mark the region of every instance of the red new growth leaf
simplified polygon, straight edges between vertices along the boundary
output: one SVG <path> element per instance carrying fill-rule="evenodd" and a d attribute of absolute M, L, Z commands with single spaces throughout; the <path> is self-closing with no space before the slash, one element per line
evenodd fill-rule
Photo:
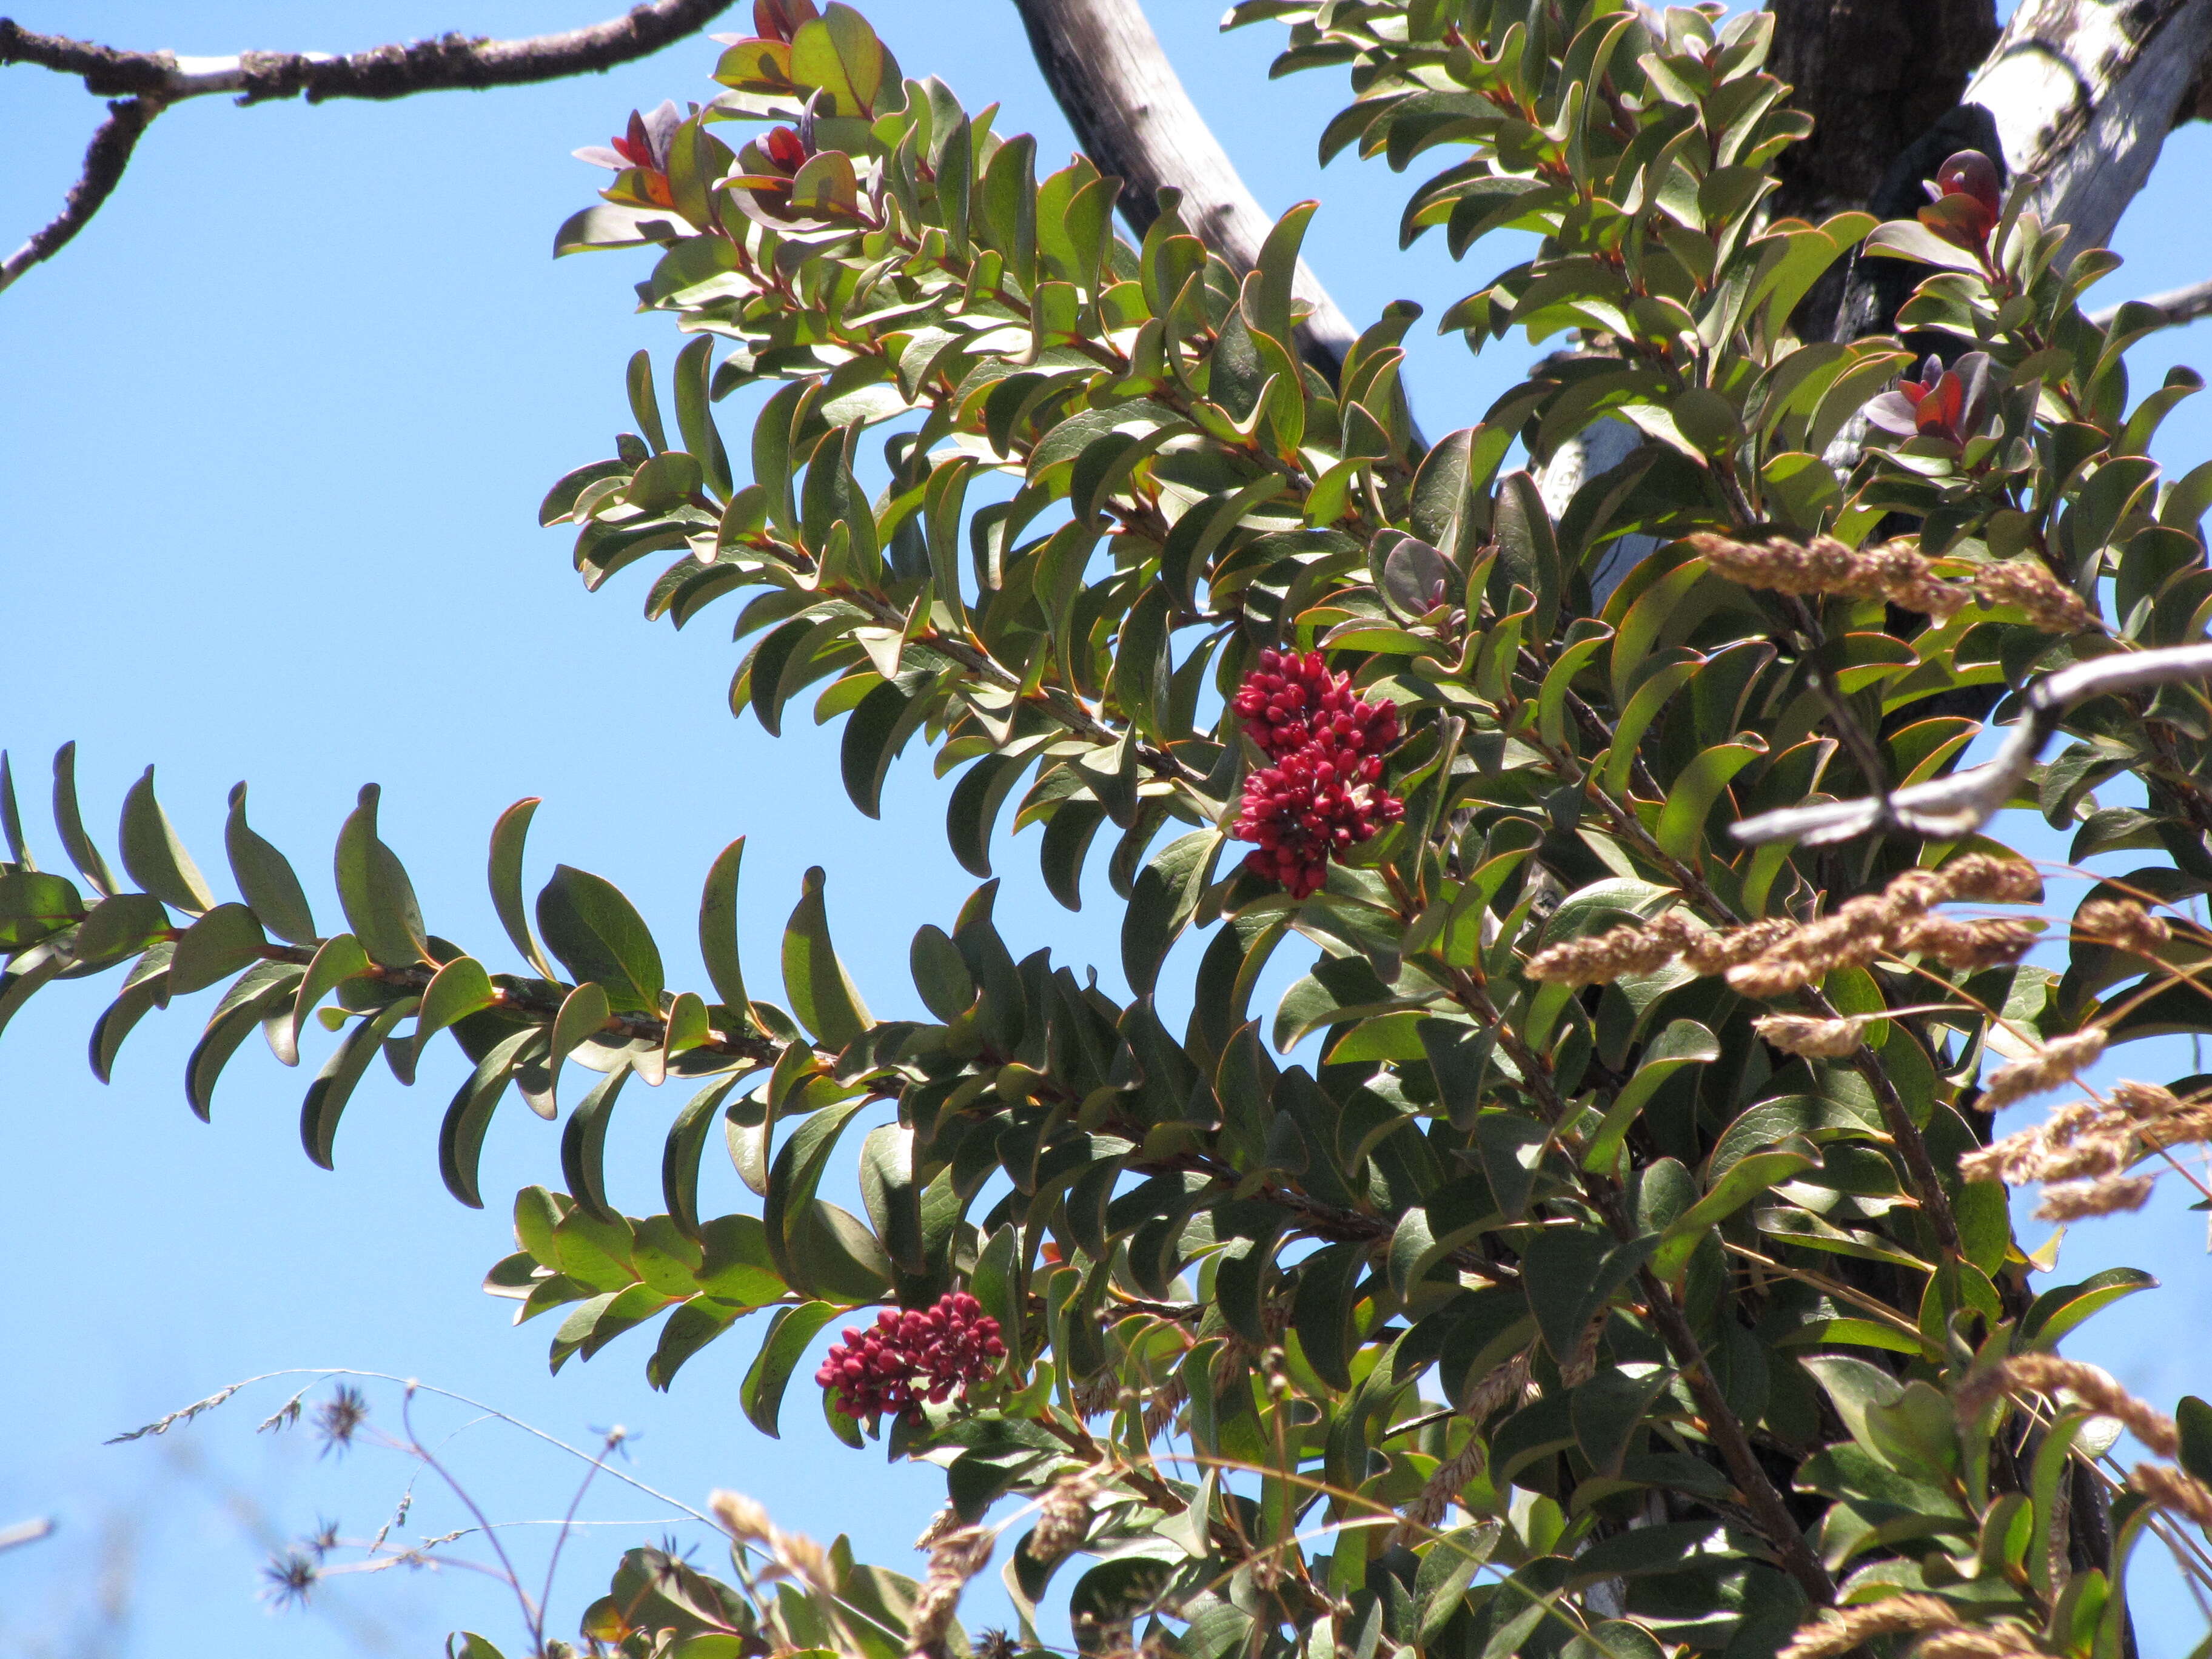
<path fill-rule="evenodd" d="M 1978 253 L 1986 252 L 1989 237 L 2002 213 L 1996 164 L 1982 152 L 1968 150 L 1955 153 L 1942 164 L 1935 180 L 1927 185 L 1932 204 L 1919 210 L 1918 219 L 1933 234 L 1954 245 Z"/>

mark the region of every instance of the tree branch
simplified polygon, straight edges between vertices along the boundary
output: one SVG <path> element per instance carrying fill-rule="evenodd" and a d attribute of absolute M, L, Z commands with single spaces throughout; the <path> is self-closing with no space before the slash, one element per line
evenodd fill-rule
<path fill-rule="evenodd" d="M 119 180 L 140 137 L 164 106 L 156 97 L 139 96 L 110 103 L 108 118 L 96 131 L 87 150 L 81 176 L 66 198 L 62 212 L 0 264 L 0 290 L 4 290 L 32 266 L 50 258 L 76 234 L 100 209 Z"/>
<path fill-rule="evenodd" d="M 2212 279 L 2184 288 L 2152 295 L 2133 303 L 2147 306 L 2161 313 L 2160 327 L 2171 327 L 2183 325 L 2212 313 Z M 2100 326 L 2109 326 L 2118 319 L 2118 306 L 2093 313 L 2090 319 Z"/>
<path fill-rule="evenodd" d="M 2045 222 L 2071 226 L 2070 250 L 2107 245 L 2123 210 L 2144 184 L 2168 131 L 2193 109 L 2198 76 L 2212 48 L 2212 0 L 2148 0 L 2120 7 L 2100 0 L 2023 0 L 1964 94 L 1964 101 L 1990 111 L 2011 176 L 2036 176 L 2035 208 Z"/>
<path fill-rule="evenodd" d="M 527 84 L 604 70 L 640 58 L 696 31 L 726 9 L 732 0 L 652 0 L 622 16 L 583 27 L 516 40 L 467 38 L 456 33 L 349 54 L 247 52 L 224 58 L 180 58 L 170 52 L 137 52 L 33 33 L 0 17 L 0 64 L 30 63 L 81 77 L 93 94 L 152 96 L 166 103 L 219 93 L 237 93 L 242 104 L 304 95 L 310 103 L 343 97 L 386 100 L 423 92 Z"/>
<path fill-rule="evenodd" d="M 1183 219 L 1241 274 L 1251 269 L 1273 224 L 1193 104 L 1137 0 L 1016 0 L 1039 66 L 1086 155 L 1103 172 L 1124 180 L 1119 207 L 1123 218 L 1139 236 L 1158 218 L 1157 193 L 1164 186 L 1182 191 Z M 1313 308 L 1298 331 L 1301 355 L 1334 380 L 1358 331 L 1301 261 L 1294 284 L 1295 297 Z"/>
<path fill-rule="evenodd" d="M 728 7 L 732 0 L 654 0 L 617 18 L 587 27 L 520 40 L 473 40 L 453 34 L 347 55 L 249 52 L 227 58 L 182 58 L 169 52 L 136 52 L 26 30 L 10 19 L 0 18 L 0 65 L 27 63 L 82 78 L 88 93 L 118 97 L 88 149 L 82 173 L 58 216 L 0 264 L 0 290 L 60 249 L 89 222 L 117 185 L 145 128 L 168 104 L 198 96 L 235 92 L 240 105 L 303 95 L 310 103 L 338 98 L 390 100 L 422 92 L 526 84 L 603 70 L 636 59 L 698 30 Z"/>

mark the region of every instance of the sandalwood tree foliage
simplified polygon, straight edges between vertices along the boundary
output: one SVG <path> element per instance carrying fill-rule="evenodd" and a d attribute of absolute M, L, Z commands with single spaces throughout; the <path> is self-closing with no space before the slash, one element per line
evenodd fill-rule
<path fill-rule="evenodd" d="M 185 1080 L 195 1111 L 256 1031 L 288 1065 L 327 1030 L 301 1132 L 320 1164 L 370 1070 L 457 1087 L 436 1145 L 447 1186 L 474 1206 L 486 1124 L 502 1105 L 561 1121 L 559 1170 L 514 1198 L 515 1244 L 485 1285 L 552 1328 L 552 1361 L 632 1353 L 654 1388 L 708 1386 L 686 1362 L 723 1342 L 751 1353 L 734 1404 L 763 1432 L 816 1402 L 846 1443 L 942 1466 L 947 1494 L 918 1577 L 786 1533 L 746 1498 L 719 1493 L 728 1565 L 631 1551 L 577 1640 L 624 1656 L 1004 1654 L 1066 1629 L 1084 1653 L 1210 1659 L 1653 1659 L 1681 1654 L 2127 1655 L 2130 1557 L 2160 1547 L 2212 1583 L 2212 1407 L 2189 1398 L 2170 1416 L 2057 1351 L 2085 1319 L 2152 1282 L 2132 1270 L 2061 1284 L 2014 1239 L 2007 1188 L 2037 1183 L 2055 1219 L 2185 1200 L 2176 1150 L 2212 1139 L 2212 1078 L 2079 1084 L 2107 1048 L 2212 1024 L 2190 897 L 2212 890 L 2212 706 L 2193 678 L 2212 611 L 2212 465 L 2166 478 L 2148 446 L 2195 375 L 2131 390 L 2124 352 L 2155 315 L 2091 321 L 2082 298 L 2117 260 L 2037 220 L 1981 155 L 1945 161 L 1917 219 L 1774 217 L 1775 167 L 1810 125 L 1764 65 L 1771 18 L 1600 0 L 1247 0 L 1236 20 L 1289 26 L 1285 69 L 1347 65 L 1355 97 L 1321 140 L 1417 173 L 1403 228 L 1479 258 L 1492 231 L 1534 232 L 1535 250 L 1430 322 L 1392 306 L 1328 379 L 1297 354 L 1291 276 L 1313 204 L 1291 210 L 1241 280 L 1165 194 L 1140 244 L 1115 234 L 1117 181 L 1079 158 L 1040 179 L 1036 143 L 897 64 L 855 10 L 762 0 L 702 104 L 637 115 L 600 161 L 617 175 L 556 242 L 638 261 L 641 299 L 684 343 L 627 369 L 632 428 L 544 497 L 587 585 L 623 587 L 672 624 L 735 625 L 732 712 L 776 732 L 800 697 L 841 726 L 845 790 L 872 816 L 890 765 L 934 763 L 951 848 L 983 884 L 911 945 L 912 986 L 854 984 L 834 948 L 823 872 L 809 873 L 770 974 L 736 948 L 740 842 L 706 872 L 696 926 L 708 984 L 669 985 L 652 927 L 606 879 L 563 866 L 532 900 L 520 880 L 531 800 L 492 828 L 489 878 L 507 940 L 452 943 L 430 930 L 367 788 L 335 843 L 342 917 L 321 916 L 233 794 L 224 897 L 178 842 L 146 776 L 128 795 L 113 860 L 80 822 L 68 749 L 55 763 L 55 825 L 73 878 L 37 863 L 6 787 L 0 1020 L 58 980 L 117 975 L 90 1045 L 100 1076 L 146 1014 L 222 986 Z M 1054 897 L 1120 904 L 1122 997 L 994 921 L 989 847 L 1004 822 L 1026 830 Z M 1418 324 L 1540 359 L 1474 428 L 1424 441 L 1400 383 L 1403 338 Z M 2004 805 L 2040 809 L 2081 858 L 2139 848 L 2141 866 L 2051 916 L 2036 865 L 1981 831 Z M 1892 333 L 1803 341 L 1791 316 L 1830 268 L 1854 259 L 1907 277 Z M 663 1213 L 623 1216 L 605 1194 L 608 1135 L 665 1134 Z M 1599 421 L 1638 429 L 1626 460 L 1564 491 L 1547 463 Z M 1013 1634 L 963 1632 L 960 1588 L 995 1561 L 1024 1622 Z M 699 1170 L 726 1150 L 757 1206 L 702 1214 Z M 1995 771 L 1954 772 L 1977 730 L 2020 719 L 2025 734 Z M 769 385 L 749 434 L 717 424 L 718 399 Z M 863 1215 L 819 1195 L 836 1161 L 857 1162 Z M 1273 1009 L 1251 1005 L 1279 954 L 1302 972 Z M 1188 982 L 1159 982 L 1172 945 L 1203 934 Z"/>

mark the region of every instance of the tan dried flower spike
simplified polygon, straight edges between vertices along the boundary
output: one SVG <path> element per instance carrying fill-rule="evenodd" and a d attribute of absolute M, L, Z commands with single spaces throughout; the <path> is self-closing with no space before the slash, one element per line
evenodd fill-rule
<path fill-rule="evenodd" d="M 2093 1026 L 2075 1033 L 2051 1039 L 2033 1057 L 2002 1067 L 1990 1075 L 1978 1104 L 1980 1110 L 1993 1113 L 2030 1097 L 2057 1087 L 2072 1079 L 2078 1071 L 2094 1063 L 2107 1045 L 2105 1030 Z"/>
<path fill-rule="evenodd" d="M 2141 1211 L 2153 1193 L 2156 1179 L 2154 1175 L 2110 1176 L 2093 1181 L 2066 1182 L 2045 1188 L 2034 1213 L 2038 1219 L 2064 1224 L 2120 1212 Z"/>
<path fill-rule="evenodd" d="M 2173 1458 L 2179 1448 L 2178 1431 L 2173 1419 L 2126 1391 L 2110 1374 L 2097 1367 L 2046 1353 L 2019 1353 L 1969 1378 L 1954 1394 L 1955 1407 L 1962 1417 L 1970 1418 L 2001 1394 L 2021 1389 L 2049 1395 L 2067 1393 L 2091 1413 L 2117 1419 L 2145 1446 L 2161 1457 Z"/>
<path fill-rule="evenodd" d="M 1834 1058 L 1850 1054 L 1858 1047 L 1863 1020 L 1857 1018 L 1829 1019 L 1784 1014 L 1759 1016 L 1752 1022 L 1755 1031 L 1768 1044 L 1785 1053 L 1810 1057 Z"/>
<path fill-rule="evenodd" d="M 2160 1465 L 2138 1462 L 2131 1472 L 2129 1485 L 2161 1507 L 2184 1515 L 2202 1528 L 2212 1530 L 2212 1490 L 2182 1472 Z"/>
<path fill-rule="evenodd" d="M 1746 586 L 1795 594 L 1820 593 L 1880 599 L 1943 620 L 1956 613 L 1968 601 L 1968 590 L 1936 580 L 1929 562 L 1903 539 L 1861 552 L 1825 534 L 1802 546 L 1780 537 L 1756 545 L 1703 532 L 1688 538 L 1714 572 Z"/>
<path fill-rule="evenodd" d="M 1950 1605 L 1934 1596 L 1904 1593 L 1861 1605 L 1828 1610 L 1819 1619 L 1799 1628 L 1790 1643 L 1781 1650 L 1776 1659 L 1838 1659 L 1874 1637 L 1905 1632 L 1951 1629 L 1960 1622 Z"/>
<path fill-rule="evenodd" d="M 2173 932 L 2169 923 L 2148 912 L 2141 904 L 2130 900 L 2092 900 L 2081 905 L 2075 915 L 2073 927 L 2077 934 L 2147 957 L 2156 957 L 2159 947 L 2170 941 Z"/>
<path fill-rule="evenodd" d="M 915 1601 L 908 1627 L 909 1654 L 933 1654 L 941 1648 L 966 1583 L 988 1565 L 995 1544 L 995 1533 L 983 1527 L 966 1527 L 944 1536 L 933 1547 L 929 1571 Z"/>

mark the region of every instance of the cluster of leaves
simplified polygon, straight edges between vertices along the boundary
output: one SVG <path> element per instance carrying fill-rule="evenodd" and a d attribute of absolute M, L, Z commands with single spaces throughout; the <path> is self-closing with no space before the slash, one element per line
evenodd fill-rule
<path fill-rule="evenodd" d="M 132 790 L 112 878 L 57 767 L 57 824 L 83 886 L 38 872 L 6 791 L 0 1019 L 49 981 L 128 965 L 93 1064 L 103 1077 L 136 1020 L 170 998 L 228 980 L 187 1091 L 204 1110 L 216 1073 L 256 1024 L 294 1061 L 310 1014 L 345 1034 L 307 1098 L 311 1155 L 379 1052 L 410 1082 L 428 1039 L 450 1030 L 474 1067 L 448 1114 L 441 1148 L 449 1186 L 476 1203 L 475 1150 L 508 1082 L 548 1117 L 564 1063 L 601 1074 L 562 1135 L 564 1192 L 532 1188 L 493 1273 L 523 1317 L 562 1307 L 556 1366 L 658 1317 L 654 1383 L 754 1311 L 773 1310 L 740 1390 L 747 1415 L 773 1434 L 789 1378 L 847 1310 L 972 1294 L 1008 1350 L 995 1376 L 872 1425 L 892 1454 L 942 1464 L 962 1522 L 1011 1497 L 1058 1507 L 1004 1577 L 1033 1638 L 1054 1572 L 1080 1550 L 1097 1558 L 1066 1591 L 1078 1643 L 1122 1652 L 1141 1639 L 1187 1658 L 1769 1652 L 1820 1604 L 1940 1597 L 2069 1659 L 2121 1650 L 2128 1548 L 2156 1527 L 2198 1568 L 2204 1547 L 2132 1497 L 2106 1510 L 2105 1419 L 1953 1401 L 2005 1355 L 2045 1352 L 2096 1310 L 2150 1281 L 2124 1271 L 2036 1294 L 2004 1194 L 1956 1161 L 1983 1142 L 1977 1082 L 1987 1054 L 2094 1026 L 2112 1040 L 2212 1026 L 2191 971 L 2212 939 L 2176 922 L 2160 960 L 2077 939 L 2064 974 L 1887 958 L 1832 972 L 1779 1006 L 1859 1031 L 1833 1058 L 1770 1044 L 1752 1023 L 1769 1006 L 1679 963 L 1577 989 L 1522 971 L 1535 951 L 1679 911 L 1705 927 L 1802 919 L 1915 866 L 1996 844 L 1744 849 L 1735 818 L 1942 774 L 1986 712 L 2037 672 L 2139 646 L 2203 638 L 2212 597 L 2199 523 L 2212 468 L 2166 483 L 2146 450 L 2193 376 L 2129 404 L 2126 307 L 2108 327 L 2078 306 L 2110 258 L 1960 177 L 1922 223 L 1771 219 L 1775 158 L 1807 129 L 1763 64 L 1771 21 L 1620 0 L 1249 0 L 1236 19 L 1290 23 L 1287 68 L 1348 64 L 1358 97 L 1323 153 L 1352 145 L 1402 167 L 1438 144 L 1468 158 L 1419 185 L 1408 238 L 1443 225 L 1455 254 L 1493 229 L 1531 231 L 1535 257 L 1453 306 L 1442 325 L 1476 346 L 1573 332 L 1475 427 L 1423 447 L 1398 382 L 1413 306 L 1394 307 L 1332 380 L 1300 362 L 1290 279 L 1311 204 L 1288 214 L 1241 275 L 1177 216 L 1132 246 L 1114 233 L 1120 187 L 1080 158 L 1039 182 L 1033 142 L 909 79 L 844 5 L 763 0 L 711 102 L 639 118 L 605 198 L 565 226 L 560 249 L 653 247 L 640 299 L 696 337 L 677 355 L 671 441 L 643 353 L 628 376 L 635 430 L 546 498 L 593 587 L 655 553 L 647 611 L 683 624 L 738 594 L 732 711 L 843 719 L 844 781 L 872 814 L 890 763 L 918 733 L 934 748 L 954 853 L 988 876 L 988 843 L 1025 779 L 1015 827 L 1035 824 L 1050 890 L 1073 908 L 1099 830 L 1114 825 L 1108 878 L 1124 903 L 1125 1003 L 1047 953 L 1016 957 L 979 890 L 948 931 L 925 927 L 910 954 L 927 1018 L 877 1021 L 837 963 L 817 872 L 783 939 L 787 1011 L 748 995 L 732 924 L 739 848 L 706 884 L 700 939 L 714 993 L 672 992 L 636 913 L 609 884 L 562 869 L 536 905 L 522 898 L 522 836 L 533 802 L 493 839 L 492 893 L 526 974 L 497 974 L 427 932 L 366 792 L 337 854 L 349 929 L 325 938 L 237 795 L 228 841 L 240 902 L 217 904 L 153 800 Z M 1377 781 L 1404 812 L 1294 896 L 1224 855 L 1244 780 L 1264 763 L 1234 694 L 1266 650 L 1320 651 L 1404 736 Z M 921 1626 L 914 1583 L 854 1564 L 731 1586 L 648 1551 L 627 1561 L 587 1629 L 621 1652 L 754 1655 L 816 1648 L 889 1658 L 960 1634 Z M 2077 854 L 2154 847 L 2170 859 L 2112 890 L 2169 900 L 2212 890 L 2202 703 L 2172 690 L 2092 702 L 2039 804 Z M 1978 605 L 1930 625 L 1849 596 L 1783 601 L 1718 577 L 1680 536 L 1826 533 L 1853 545 L 1915 520 L 1947 574 L 2025 557 L 2111 619 L 2057 634 L 2016 606 Z M 1853 251 L 1937 266 L 1900 322 L 1960 366 L 1913 382 L 1909 422 L 1860 418 L 1917 359 L 1883 337 L 1800 340 L 1790 318 L 1817 280 Z M 624 1218 L 599 1172 L 617 1092 L 629 1074 L 703 1077 L 705 1089 L 673 1116 L 664 1214 Z M 1609 417 L 1644 437 L 1554 514 L 1526 471 Z M 696 1212 L 702 1150 L 718 1121 L 760 1214 Z M 1210 928 L 1182 1032 L 1155 1002 L 1170 948 Z M 742 483 L 716 400 L 773 382 Z M 1292 939 L 1316 952 L 1269 1018 L 1249 1008 L 1267 964 Z M 858 1132 L 864 1217 L 819 1197 L 843 1137 Z M 1614 586 L 1593 574 L 1622 537 L 1661 538 Z M 2115 775 L 2145 781 L 2148 808 L 2094 810 Z"/>

